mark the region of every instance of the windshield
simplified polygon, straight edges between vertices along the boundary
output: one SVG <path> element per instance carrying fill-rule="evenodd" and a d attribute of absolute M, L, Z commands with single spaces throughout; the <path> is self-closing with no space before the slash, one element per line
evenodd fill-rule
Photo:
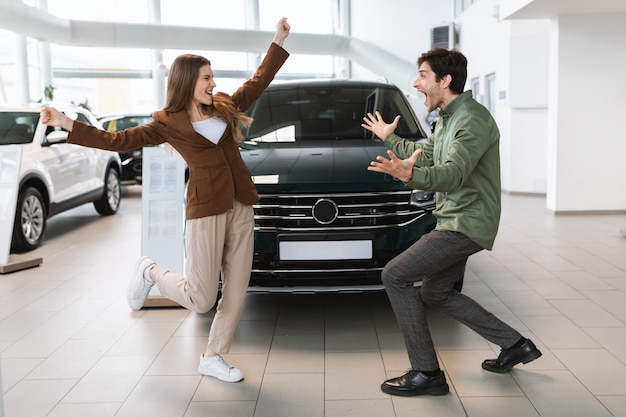
<path fill-rule="evenodd" d="M 32 141 L 35 129 L 37 125 L 39 117 L 39 113 L 25 112 L 0 112 L 0 145 L 19 144 L 29 143 Z"/>
<path fill-rule="evenodd" d="M 312 140 L 344 140 L 357 139 L 361 140 L 374 137 L 372 133 L 362 128 L 363 118 L 368 112 L 379 111 L 386 122 L 391 122 L 399 114 L 401 118 L 395 133 L 404 138 L 418 139 L 424 137 L 419 128 L 407 101 L 400 91 L 392 86 L 373 86 L 353 85 L 321 85 L 267 89 L 246 113 L 254 119 L 251 125 L 243 132 L 246 140 L 261 142 L 294 142 Z"/>

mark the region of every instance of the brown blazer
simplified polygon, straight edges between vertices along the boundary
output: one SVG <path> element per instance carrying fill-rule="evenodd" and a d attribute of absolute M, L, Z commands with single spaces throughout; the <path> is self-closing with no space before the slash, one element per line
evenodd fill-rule
<path fill-rule="evenodd" d="M 167 142 L 180 153 L 189 166 L 190 175 L 187 192 L 186 219 L 194 219 L 223 213 L 230 209 L 235 199 L 244 204 L 251 205 L 259 199 L 248 168 L 241 157 L 237 143 L 233 137 L 230 124 L 216 145 L 194 131 L 186 111 L 171 113 L 160 110 L 153 113 L 154 121 L 146 125 L 127 129 L 120 132 L 107 132 L 75 121 L 68 141 L 77 144 L 116 151 L 125 151 L 139 148 L 145 145 L 157 145 Z M 264 59 L 253 76 L 242 85 L 231 97 L 237 107 L 242 111 L 246 111 L 268 86 L 289 55 L 283 48 L 272 42 Z"/>

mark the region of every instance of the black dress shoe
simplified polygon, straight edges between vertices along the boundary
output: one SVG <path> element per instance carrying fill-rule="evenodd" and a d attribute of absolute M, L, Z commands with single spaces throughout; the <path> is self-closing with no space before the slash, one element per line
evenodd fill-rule
<path fill-rule="evenodd" d="M 504 373 L 509 371 L 516 365 L 520 363 L 526 364 L 540 357 L 542 354 L 530 339 L 526 339 L 520 347 L 515 348 L 503 349 L 497 359 L 491 359 L 485 360 L 482 364 L 482 368 L 488 371 L 499 373 Z"/>
<path fill-rule="evenodd" d="M 444 373 L 442 371 L 439 375 L 430 377 L 425 375 L 419 371 L 411 370 L 399 377 L 387 380 L 381 386 L 381 390 L 387 394 L 401 396 L 413 396 L 429 394 L 432 395 L 444 395 L 448 393 L 449 389 Z"/>

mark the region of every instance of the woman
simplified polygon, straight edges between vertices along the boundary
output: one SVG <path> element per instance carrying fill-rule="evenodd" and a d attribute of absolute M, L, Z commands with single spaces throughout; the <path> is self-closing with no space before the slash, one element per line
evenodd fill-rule
<path fill-rule="evenodd" d="M 189 167 L 186 213 L 186 254 L 185 277 L 162 268 L 146 255 L 138 260 L 128 291 L 128 303 L 133 310 L 141 309 L 153 285 L 157 285 L 162 295 L 193 311 L 200 313 L 208 312 L 216 303 L 220 274 L 222 278 L 222 296 L 218 303 L 209 334 L 207 347 L 200 358 L 199 373 L 229 382 L 242 381 L 243 373 L 225 361 L 221 355 L 229 351 L 242 310 L 249 281 L 253 255 L 253 230 L 254 224 L 252 204 L 259 199 L 248 169 L 240 156 L 237 141 L 243 140 L 239 126 L 248 124 L 251 120 L 243 114 L 267 87 L 289 55 L 281 46 L 291 30 L 285 18 L 280 18 L 273 40 L 263 61 L 254 75 L 231 96 L 224 93 L 212 94 L 216 85 L 209 60 L 198 55 L 182 54 L 173 62 L 168 78 L 167 102 L 165 108 L 153 114 L 154 121 L 147 125 L 131 128 L 117 133 L 103 131 L 72 120 L 52 107 L 44 107 L 41 112 L 42 122 L 52 126 L 59 126 L 71 132 L 67 141 L 81 145 L 116 151 L 125 151 L 148 145 L 169 144 L 179 152 Z"/>

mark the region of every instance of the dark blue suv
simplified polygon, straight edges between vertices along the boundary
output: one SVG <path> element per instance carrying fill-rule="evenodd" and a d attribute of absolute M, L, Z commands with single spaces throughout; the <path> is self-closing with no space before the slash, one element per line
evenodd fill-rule
<path fill-rule="evenodd" d="M 367 170 L 369 163 L 379 155 L 387 155 L 384 143 L 360 126 L 365 113 L 379 110 L 386 121 L 402 115 L 396 133 L 407 139 L 422 141 L 427 137 L 404 94 L 395 85 L 379 82 L 344 80 L 299 80 L 272 84 L 246 113 L 255 120 L 244 132 L 245 142 L 241 143 L 241 153 L 251 173 L 261 198 L 254 206 L 255 222 L 255 249 L 250 290 L 278 292 L 359 291 L 382 288 L 380 274 L 385 264 L 435 226 L 433 193 L 407 189 L 403 183 L 389 176 Z"/>

